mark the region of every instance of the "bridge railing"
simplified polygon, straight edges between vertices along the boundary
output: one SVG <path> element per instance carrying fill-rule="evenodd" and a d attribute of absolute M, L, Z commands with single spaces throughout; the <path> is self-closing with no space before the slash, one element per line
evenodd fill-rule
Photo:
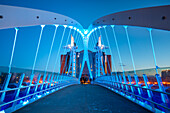
<path fill-rule="evenodd" d="M 116 76 L 103 76 L 96 78 L 96 79 L 94 83 L 102 86 L 107 88 L 124 97 L 128 99 L 149 110 L 153 112 L 170 112 L 170 105 L 168 97 L 170 97 L 170 93 L 169 93 L 162 91 L 149 88 L 147 83 L 143 86 L 140 85 L 136 83 L 137 84 L 131 84 L 131 82 L 120 82 L 117 78 L 116 80 Z M 166 101 L 164 101 L 162 97 L 165 97 L 166 99 Z"/>
<path fill-rule="evenodd" d="M 41 75 L 38 76 L 38 78 L 37 83 L 33 84 L 30 81 L 29 85 L 25 86 L 22 85 L 24 79 L 25 74 L 22 74 L 18 83 L 19 84 L 17 88 L 8 88 L 9 82 L 10 81 L 6 81 L 5 86 L 8 86 L 5 88 L 4 86 L 4 90 L 0 90 L 1 101 L 0 106 L 1 110 L 0 112 L 13 112 L 21 108 L 26 105 L 31 103 L 41 98 L 50 94 L 63 88 L 71 85 L 78 84 L 78 79 L 74 77 L 59 75 L 52 75 L 50 81 L 49 78 L 51 77 L 47 77 L 47 80 L 45 80 L 42 82 L 40 82 L 40 79 Z M 5 80 L 10 80 L 11 75 L 9 74 L 7 79 Z"/>

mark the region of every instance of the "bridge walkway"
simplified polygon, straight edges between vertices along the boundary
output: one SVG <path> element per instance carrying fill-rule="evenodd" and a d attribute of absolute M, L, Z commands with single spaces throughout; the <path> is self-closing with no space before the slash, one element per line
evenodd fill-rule
<path fill-rule="evenodd" d="M 97 85 L 92 85 L 88 84 L 90 85 L 75 85 L 67 87 L 41 99 L 16 111 L 15 113 L 149 113 L 149 111 L 124 98 L 121 96 L 107 89 Z"/>

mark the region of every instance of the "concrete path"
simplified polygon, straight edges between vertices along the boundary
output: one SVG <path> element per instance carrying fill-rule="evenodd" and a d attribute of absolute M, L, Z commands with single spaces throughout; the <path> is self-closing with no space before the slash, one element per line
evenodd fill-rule
<path fill-rule="evenodd" d="M 48 96 L 41 99 L 36 102 L 26 106 L 19 110 L 15 112 L 17 113 L 149 113 L 149 111 L 122 97 L 118 95 L 107 89 L 97 85 L 75 85 L 63 89 L 56 92 Z"/>

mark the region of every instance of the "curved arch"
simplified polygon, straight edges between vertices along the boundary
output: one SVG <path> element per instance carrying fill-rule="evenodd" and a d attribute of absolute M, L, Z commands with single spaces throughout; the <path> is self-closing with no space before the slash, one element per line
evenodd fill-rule
<path fill-rule="evenodd" d="M 92 26 L 94 27 L 106 25 L 125 25 L 136 26 L 152 28 L 166 30 L 170 31 L 170 21 L 168 21 L 170 17 L 170 13 L 168 12 L 170 9 L 170 5 L 164 5 L 166 6 L 161 6 L 153 7 L 143 8 L 132 10 L 126 11 L 115 13 L 108 15 L 102 17 L 93 22 Z"/>
<path fill-rule="evenodd" d="M 35 9 L 19 7 L 3 5 L 0 5 L 0 29 L 4 29 L 18 27 L 31 26 L 38 25 L 42 25 L 42 24 L 46 25 L 51 24 L 68 25 L 76 27 L 81 30 L 83 30 L 83 27 L 75 20 L 69 17 L 56 13 L 45 11 Z"/>

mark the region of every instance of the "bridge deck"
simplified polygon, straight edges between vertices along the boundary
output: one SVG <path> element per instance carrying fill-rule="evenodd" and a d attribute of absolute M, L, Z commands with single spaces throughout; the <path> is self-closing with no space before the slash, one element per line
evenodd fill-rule
<path fill-rule="evenodd" d="M 43 98 L 38 101 L 27 106 L 15 112 L 18 113 L 57 113 L 55 112 L 62 113 L 110 113 L 114 113 L 112 112 L 119 113 L 117 112 L 124 113 L 145 113 L 149 112 L 141 107 L 118 95 L 107 89 L 97 85 L 75 85 L 63 89 Z"/>

